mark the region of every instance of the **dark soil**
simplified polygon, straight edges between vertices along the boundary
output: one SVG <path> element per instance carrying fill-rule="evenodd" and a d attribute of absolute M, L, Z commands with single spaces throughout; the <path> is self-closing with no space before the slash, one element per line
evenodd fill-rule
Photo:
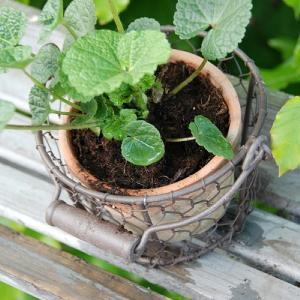
<path fill-rule="evenodd" d="M 120 142 L 106 140 L 96 136 L 90 130 L 72 131 L 73 144 L 75 152 L 82 166 L 102 181 L 110 183 L 115 193 L 120 188 L 140 189 L 161 187 L 175 182 L 185 178 L 196 172 L 214 157 L 194 142 L 176 143 L 166 143 L 166 154 L 161 161 L 148 167 L 137 167 L 125 161 L 121 155 Z M 202 115 L 209 118 L 226 136 L 229 128 L 229 113 L 221 92 L 212 85 L 209 78 L 202 76 L 194 81 L 175 96 L 170 98 L 165 95 L 160 103 L 156 104 L 150 101 L 149 108 L 150 112 L 148 121 L 158 128 L 163 138 L 178 138 L 191 136 L 188 126 L 196 115 Z M 166 93 L 170 91 L 186 78 L 193 71 L 182 63 L 175 64 L 170 63 L 157 70 L 157 76 L 161 81 Z M 150 100 L 153 95 L 149 92 Z M 99 185 L 97 189 L 104 189 Z"/>

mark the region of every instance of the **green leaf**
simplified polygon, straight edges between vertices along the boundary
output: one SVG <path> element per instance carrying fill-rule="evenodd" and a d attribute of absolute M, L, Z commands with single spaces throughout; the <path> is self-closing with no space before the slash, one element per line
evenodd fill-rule
<path fill-rule="evenodd" d="M 138 108 L 139 108 L 140 112 L 140 116 L 144 119 L 146 119 L 147 118 L 149 113 L 148 108 L 148 98 L 146 94 L 142 92 L 138 91 L 140 92 L 135 93 L 134 96 L 133 101 Z"/>
<path fill-rule="evenodd" d="M 60 65 L 60 69 L 57 75 L 57 78 L 55 78 L 54 86 L 50 89 L 59 96 L 63 97 L 67 95 L 68 96 L 74 100 L 82 103 L 86 103 L 92 100 L 94 98 L 92 97 L 87 97 L 81 94 L 74 88 L 70 85 L 67 75 L 62 71 L 61 67 Z"/>
<path fill-rule="evenodd" d="M 297 40 L 293 39 L 295 38 L 285 37 L 277 37 L 279 38 L 274 38 L 269 40 L 268 42 L 269 46 L 275 49 L 280 52 L 283 59 L 286 60 L 290 59 L 291 56 L 293 56 L 294 50 L 297 43 Z"/>
<path fill-rule="evenodd" d="M 10 48 L 17 45 L 20 41 L 24 34 L 26 27 L 27 20 L 25 14 L 12 8 L 8 7 L 1 7 L 0 10 L 0 48 Z"/>
<path fill-rule="evenodd" d="M 32 56 L 31 52 L 32 50 L 30 46 L 17 46 L 9 48 L 4 48 L 0 49 L 0 68 L 11 68 L 22 69 L 32 62 Z"/>
<path fill-rule="evenodd" d="M 281 109 L 277 115 L 271 131 L 272 145 L 272 149 L 273 155 L 279 167 L 279 175 L 281 176 L 287 172 L 295 169 L 300 166 L 300 152 L 299 148 L 300 142 L 300 97 L 294 97 L 287 102 Z"/>
<path fill-rule="evenodd" d="M 130 23 L 127 30 L 128 32 L 133 31 L 152 30 L 156 31 L 160 31 L 160 24 L 155 19 L 151 18 L 143 17 L 145 18 L 140 18 L 135 20 L 134 22 Z"/>
<path fill-rule="evenodd" d="M 32 123 L 35 125 L 41 125 L 47 120 L 51 110 L 50 105 L 51 98 L 50 94 L 46 91 L 36 86 L 35 86 L 31 89 L 29 97 L 29 103 L 30 109 L 32 116 Z"/>
<path fill-rule="evenodd" d="M 200 32 L 209 29 L 209 32 L 203 41 L 201 50 L 204 57 L 209 60 L 215 60 L 224 58 L 229 53 L 236 49 L 243 38 L 251 16 L 252 2 L 251 0 L 178 0 L 176 14 L 175 12 L 174 23 L 176 27 L 176 32 L 180 37 L 182 39 L 189 39 L 196 36 Z"/>
<path fill-rule="evenodd" d="M 234 154 L 231 145 L 218 128 L 207 118 L 203 116 L 196 116 L 193 122 L 190 123 L 189 128 L 191 130 L 192 134 L 196 139 L 197 144 L 205 148 L 209 152 L 217 156 L 220 156 L 230 160 L 233 158 Z"/>
<path fill-rule="evenodd" d="M 295 17 L 298 18 L 299 18 L 300 14 L 300 0 L 284 0 L 285 3 L 289 6 L 294 9 Z"/>
<path fill-rule="evenodd" d="M 113 92 L 108 94 L 110 100 L 115 106 L 120 107 L 124 104 L 127 103 L 131 102 L 133 96 L 132 95 L 132 89 L 128 84 L 122 83 L 120 87 Z"/>
<path fill-rule="evenodd" d="M 283 89 L 287 87 L 291 84 L 300 82 L 300 38 L 299 38 L 294 48 L 293 52 L 285 62 L 276 67 L 272 69 L 261 69 L 262 76 L 265 82 L 270 88 L 275 89 Z"/>
<path fill-rule="evenodd" d="M 159 161 L 163 157 L 165 152 L 165 148 L 159 132 L 154 126 L 144 121 L 134 121 L 127 125 L 125 129 L 126 131 L 127 137 L 123 140 L 121 148 L 123 157 L 128 161 L 135 165 L 142 166 L 148 166 Z"/>
<path fill-rule="evenodd" d="M 12 103 L 5 101 L 0 101 L 0 131 L 4 129 L 7 124 L 13 116 L 15 111 L 15 107 Z"/>
<path fill-rule="evenodd" d="M 95 25 L 97 21 L 95 5 L 92 0 L 73 0 L 66 9 L 64 17 L 64 21 L 75 33 L 79 37 L 83 36 L 95 29 Z"/>
<path fill-rule="evenodd" d="M 276 89 L 283 89 L 287 87 L 289 85 L 293 83 L 296 83 L 300 81 L 300 65 L 299 67 L 294 63 L 295 62 L 291 59 L 285 62 L 277 67 L 273 69 L 261 69 L 261 73 L 264 80 L 266 84 L 269 88 Z"/>
<path fill-rule="evenodd" d="M 126 136 L 126 132 L 125 127 L 130 123 L 137 120 L 137 117 L 135 113 L 136 111 L 133 109 L 122 109 L 120 112 L 119 116 L 114 116 L 113 118 L 109 118 L 105 120 L 105 124 L 103 128 L 102 129 L 103 134 L 105 138 L 110 140 L 113 139 L 120 141 L 122 141 Z"/>
<path fill-rule="evenodd" d="M 48 0 L 43 8 L 39 18 L 39 22 L 44 26 L 40 35 L 40 42 L 47 40 L 49 36 L 57 27 L 59 25 L 63 22 L 63 0 Z"/>
<path fill-rule="evenodd" d="M 89 102 L 85 103 L 80 103 L 80 106 L 81 110 L 86 114 L 83 116 L 77 117 L 73 120 L 72 124 L 77 125 L 86 123 L 94 118 L 97 112 L 98 108 L 98 104 L 96 100 L 94 99 Z"/>
<path fill-rule="evenodd" d="M 100 23 L 101 24 L 103 25 L 106 24 L 112 20 L 113 20 L 113 16 L 111 12 L 110 7 L 107 0 L 94 0 L 96 7 L 96 13 Z M 114 3 L 116 8 L 118 12 L 121 12 L 126 9 L 130 1 L 128 0 L 114 0 Z"/>
<path fill-rule="evenodd" d="M 155 84 L 156 83 L 156 79 L 155 75 L 150 74 L 146 74 L 140 81 L 137 85 L 137 87 L 140 91 L 145 92 L 152 88 Z"/>
<path fill-rule="evenodd" d="M 45 83 L 58 72 L 60 64 L 60 56 L 61 54 L 59 49 L 56 45 L 52 44 L 47 44 L 40 49 L 33 62 L 31 65 L 31 73 L 34 78 L 38 81 L 42 83 Z"/>
<path fill-rule="evenodd" d="M 67 74 L 71 85 L 80 93 L 86 96 L 96 96 L 105 93 L 110 93 L 120 87 L 123 82 L 133 86 L 139 82 L 145 74 L 153 74 L 159 65 L 167 62 L 172 51 L 164 33 L 152 31 L 133 32 L 122 34 L 107 30 L 97 30 L 77 40 L 67 52 L 63 64 L 63 72 Z"/>

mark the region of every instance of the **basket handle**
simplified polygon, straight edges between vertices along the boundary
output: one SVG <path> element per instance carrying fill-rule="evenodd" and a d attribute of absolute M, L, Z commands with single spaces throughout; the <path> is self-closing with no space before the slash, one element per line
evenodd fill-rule
<path fill-rule="evenodd" d="M 242 167 L 242 171 L 238 178 L 227 193 L 217 202 L 211 206 L 206 210 L 198 214 L 191 217 L 178 222 L 159 225 L 153 226 L 145 230 L 143 234 L 139 244 L 136 249 L 135 252 L 136 257 L 140 257 L 144 253 L 147 243 L 153 234 L 162 231 L 175 229 L 179 227 L 183 227 L 195 222 L 197 222 L 206 217 L 222 206 L 224 206 L 231 201 L 234 195 L 239 189 L 248 177 L 255 169 L 262 160 L 271 155 L 271 151 L 267 145 L 268 139 L 264 136 L 260 136 L 253 139 L 248 149 L 247 154 L 244 160 Z"/>

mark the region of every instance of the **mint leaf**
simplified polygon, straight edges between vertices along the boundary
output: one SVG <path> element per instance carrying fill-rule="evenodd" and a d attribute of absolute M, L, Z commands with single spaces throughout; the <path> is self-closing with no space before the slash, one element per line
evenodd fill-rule
<path fill-rule="evenodd" d="M 67 75 L 62 71 L 61 66 L 60 67 L 60 68 L 56 77 L 54 80 L 53 86 L 51 89 L 53 92 L 59 96 L 63 97 L 67 95 L 68 96 L 74 100 L 82 103 L 86 103 L 92 100 L 94 98 L 92 97 L 87 97 L 81 94 L 74 88 L 70 85 Z"/>
<path fill-rule="evenodd" d="M 144 121 L 134 121 L 127 125 L 125 129 L 126 131 L 127 137 L 123 140 L 121 148 L 123 157 L 128 161 L 135 165 L 142 166 L 148 166 L 160 160 L 164 156 L 165 150 L 164 144 L 161 138 L 159 131 L 152 125 Z"/>
<path fill-rule="evenodd" d="M 272 146 L 272 151 L 276 162 L 279 167 L 279 174 L 280 176 L 284 174 L 289 171 L 293 170 L 300 166 L 299 143 L 300 145 L 300 97 L 294 97 L 287 102 L 281 109 L 277 115 L 275 121 L 271 130 Z"/>
<path fill-rule="evenodd" d="M 120 87 L 113 92 L 108 94 L 108 96 L 110 100 L 115 106 L 120 107 L 124 104 L 127 103 L 131 102 L 133 96 L 132 95 L 132 89 L 128 84 L 122 83 Z"/>
<path fill-rule="evenodd" d="M 152 88 L 155 84 L 156 83 L 156 79 L 155 75 L 150 74 L 146 74 L 140 81 L 137 85 L 138 89 L 139 89 L 143 92 L 145 92 Z"/>
<path fill-rule="evenodd" d="M 229 53 L 236 49 L 243 38 L 251 16 L 252 2 L 251 0 L 178 0 L 176 14 L 175 12 L 174 23 L 176 27 L 176 32 L 180 37 L 182 39 L 189 39 L 196 36 L 200 32 L 209 29 L 208 35 L 204 38 L 201 50 L 203 55 L 206 59 L 213 60 L 222 59 Z"/>
<path fill-rule="evenodd" d="M 171 51 L 170 46 L 164 34 L 160 32 L 151 31 L 133 32 L 122 34 L 107 30 L 100 30 L 92 32 L 76 41 L 67 52 L 63 64 L 63 72 L 67 75 L 71 85 L 80 93 L 84 95 L 93 97 L 105 93 L 110 93 L 119 88 L 123 82 L 133 86 L 139 82 L 145 74 L 153 74 L 158 65 L 168 62 Z"/>
<path fill-rule="evenodd" d="M 72 122 L 72 124 L 77 125 L 86 123 L 89 121 L 93 120 L 96 114 L 98 109 L 98 105 L 96 100 L 94 99 L 89 102 L 85 103 L 81 103 L 80 106 L 83 113 L 85 113 L 85 115 L 78 117 L 75 118 Z"/>
<path fill-rule="evenodd" d="M 11 68 L 22 69 L 32 62 L 32 58 L 31 53 L 32 49 L 28 46 L 17 46 L 9 48 L 4 48 L 0 49 L 0 68 Z"/>
<path fill-rule="evenodd" d="M 138 108 L 139 108 L 140 112 L 140 116 L 144 119 L 146 119 L 147 118 L 149 113 L 148 108 L 148 98 L 146 94 L 140 91 L 136 93 L 134 93 L 134 96 L 133 101 Z"/>
<path fill-rule="evenodd" d="M 6 101 L 2 101 L 1 99 L 0 104 L 0 131 L 4 129 L 7 124 L 13 116 L 15 111 L 15 106 L 11 103 Z"/>
<path fill-rule="evenodd" d="M 29 97 L 29 103 L 30 109 L 32 116 L 32 123 L 35 125 L 41 125 L 47 120 L 51 110 L 50 105 L 51 98 L 50 94 L 46 91 L 36 86 L 35 86 L 31 89 Z"/>
<path fill-rule="evenodd" d="M 1 7 L 0 10 L 0 48 L 10 48 L 17 45 L 20 41 L 24 34 L 26 27 L 27 20 L 25 14 L 12 8 L 8 7 Z"/>
<path fill-rule="evenodd" d="M 117 53 L 122 69 L 126 71 L 125 76 L 125 82 L 131 85 L 135 85 L 147 74 L 153 74 L 159 65 L 167 62 L 171 53 L 170 43 L 168 42 L 164 33 L 153 31 L 149 31 L 133 32 L 135 31 L 124 34 L 120 40 Z"/>
<path fill-rule="evenodd" d="M 95 25 L 97 21 L 95 5 L 92 0 L 73 0 L 66 9 L 64 17 L 64 21 L 75 33 L 79 37 L 83 36 L 95 29 Z"/>
<path fill-rule="evenodd" d="M 103 135 L 105 138 L 110 140 L 113 139 L 121 141 L 126 137 L 126 132 L 125 127 L 130 123 L 137 120 L 136 114 L 134 109 L 122 109 L 119 115 L 112 118 L 107 118 L 109 119 L 105 120 L 105 124 L 103 128 L 102 129 Z"/>
<path fill-rule="evenodd" d="M 192 134 L 196 139 L 197 144 L 205 148 L 209 152 L 217 156 L 221 156 L 229 160 L 233 158 L 234 154 L 231 145 L 216 126 L 207 118 L 203 116 L 196 116 L 193 122 L 190 123 L 189 128 L 191 130 Z"/>
<path fill-rule="evenodd" d="M 144 17 L 145 18 L 140 18 L 129 24 L 127 31 L 129 32 L 132 31 L 153 30 L 156 31 L 160 31 L 160 24 L 155 19 Z"/>
<path fill-rule="evenodd" d="M 103 25 L 106 24 L 112 20 L 113 20 L 113 16 L 111 12 L 110 7 L 107 0 L 94 0 L 96 7 L 96 13 L 100 23 L 101 24 Z M 114 3 L 118 12 L 122 12 L 128 5 L 130 1 L 131 0 L 114 0 Z"/>
<path fill-rule="evenodd" d="M 42 83 L 46 83 L 49 79 L 55 75 L 59 69 L 60 63 L 60 56 L 61 54 L 59 49 L 56 45 L 52 44 L 47 44 L 40 49 L 33 62 L 31 65 L 31 73 L 34 78 L 38 81 Z"/>
<path fill-rule="evenodd" d="M 57 27 L 59 25 L 63 22 L 63 0 L 48 0 L 43 8 L 39 18 L 39 22 L 44 26 L 40 35 L 40 42 L 47 40 L 49 36 Z"/>

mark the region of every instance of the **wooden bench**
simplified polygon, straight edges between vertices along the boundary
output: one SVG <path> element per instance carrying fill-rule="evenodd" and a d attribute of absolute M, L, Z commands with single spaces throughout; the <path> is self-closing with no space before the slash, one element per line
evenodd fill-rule
<path fill-rule="evenodd" d="M 248 220 L 243 234 L 237 237 L 229 249 L 218 249 L 196 261 L 178 266 L 156 269 L 146 268 L 137 264 L 129 264 L 121 258 L 104 251 L 46 224 L 45 219 L 45 210 L 51 202 L 54 188 L 35 148 L 34 136 L 27 132 L 2 132 L 0 136 L 0 216 L 13 220 L 85 253 L 102 259 L 172 291 L 176 292 L 190 299 L 273 299 L 300 299 L 299 283 L 300 279 L 300 224 L 257 210 L 252 213 Z M 75 257 L 45 245 L 31 238 L 23 236 L 1 226 L 0 231 L 0 280 L 42 299 L 164 299 L 164 297 L 132 283 L 127 280 L 87 264 Z M 259 171 L 263 178 L 262 187 L 258 192 L 259 199 L 297 218 L 300 214 L 300 173 L 296 171 L 278 180 L 276 168 L 273 162 L 266 162 L 261 165 Z M 14 122 L 22 124 L 30 122 L 24 114 L 29 111 L 26 100 L 31 84 L 18 71 L 0 75 L 0 99 L 13 101 L 21 113 L 15 117 Z M 37 10 L 6 0 L 0 0 L 0 5 L 5 4 L 17 6 L 27 13 L 31 21 L 24 42 L 31 45 L 35 48 L 39 27 L 36 23 Z M 275 115 L 288 96 L 281 93 L 269 93 L 269 114 L 264 133 L 268 133 Z M 61 42 L 62 34 L 58 31 L 52 37 L 53 41 Z"/>

